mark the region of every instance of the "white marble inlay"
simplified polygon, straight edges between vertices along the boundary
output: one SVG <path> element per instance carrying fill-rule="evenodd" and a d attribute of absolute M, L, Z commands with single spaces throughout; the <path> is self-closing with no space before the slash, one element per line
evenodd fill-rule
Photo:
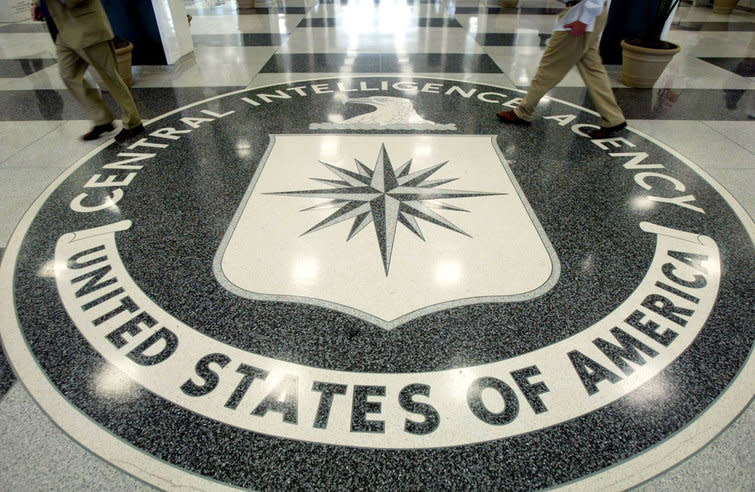
<path fill-rule="evenodd" d="M 521 296 L 540 288 L 551 278 L 554 268 L 548 249 L 489 136 L 317 135 L 277 135 L 256 181 L 252 183 L 236 223 L 229 232 L 221 263 L 223 276 L 236 288 L 252 296 L 291 296 L 311 303 L 316 299 L 357 310 L 387 322 L 432 305 L 471 299 Z M 471 237 L 419 220 L 424 241 L 401 225 L 397 228 L 389 272 L 385 272 L 373 225 L 369 225 L 347 242 L 351 221 L 306 234 L 308 230 L 331 214 L 333 210 L 301 211 L 327 200 L 295 196 L 283 196 L 272 193 L 329 188 L 311 178 L 337 179 L 320 161 L 355 172 L 354 158 L 372 169 L 383 143 L 396 169 L 412 158 L 412 173 L 448 161 L 431 179 L 458 179 L 438 188 L 479 192 L 503 193 L 499 195 L 438 200 L 443 203 L 464 208 L 470 212 L 442 210 L 438 212 Z"/>

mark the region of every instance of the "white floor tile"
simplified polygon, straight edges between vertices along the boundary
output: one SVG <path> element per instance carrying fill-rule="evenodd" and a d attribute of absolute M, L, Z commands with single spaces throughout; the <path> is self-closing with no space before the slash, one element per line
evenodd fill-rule
<path fill-rule="evenodd" d="M 68 90 L 59 74 L 59 68 L 57 64 L 54 64 L 25 77 L 13 78 L 0 78 L 0 90 L 46 90 L 50 89 L 61 90 Z"/>
<path fill-rule="evenodd" d="M 37 198 L 62 171 L 53 169 L 36 170 L 24 169 L 0 169 L 0 195 L 2 199 L 0 203 L 0 247 L 5 247 L 17 225 L 26 212 Z"/>
<path fill-rule="evenodd" d="M 671 61 L 654 87 L 663 87 L 685 89 L 755 89 L 754 81 L 702 60 L 685 52 L 680 52 Z"/>
<path fill-rule="evenodd" d="M 95 148 L 105 142 L 105 137 L 99 140 L 86 142 L 79 138 L 91 128 L 91 123 L 85 120 L 70 120 L 63 122 L 47 122 L 43 125 L 49 125 L 47 133 L 43 134 L 37 129 L 41 122 L 7 122 L 2 126 L 15 125 L 22 131 L 27 131 L 36 138 L 27 144 L 22 151 L 17 152 L 0 162 L 0 176 L 5 172 L 36 172 L 42 170 L 51 170 L 50 175 L 56 175 L 76 162 Z M 0 181 L 0 190 L 6 184 Z M 49 152 L 52 147 L 57 152 Z"/>
<path fill-rule="evenodd" d="M 35 58 L 56 58 L 55 48 L 51 38 L 47 32 L 41 33 L 0 33 L 0 59 Z"/>
<path fill-rule="evenodd" d="M 476 43 L 474 39 L 461 30 L 449 32 L 445 30 L 436 28 L 410 28 L 391 33 L 373 32 L 358 32 L 348 33 L 341 30 L 296 30 L 284 44 L 278 52 L 283 53 L 343 53 L 347 52 L 370 53 L 482 53 L 483 49 Z"/>
<path fill-rule="evenodd" d="M 457 14 L 456 19 L 471 32 L 488 33 L 512 33 L 516 32 L 539 33 L 550 33 L 554 27 L 556 15 L 499 15 L 493 14 L 480 13 L 476 14 Z"/>
<path fill-rule="evenodd" d="M 0 248 L 5 248 L 18 223 L 35 199 L 32 197 L 18 197 L 4 196 L 0 202 Z"/>
<path fill-rule="evenodd" d="M 240 33 L 291 33 L 305 15 L 287 14 L 283 16 L 273 15 L 268 16 L 262 15 L 247 15 L 195 16 L 192 20 L 190 30 L 193 35 L 211 34 L 216 35 Z"/>
<path fill-rule="evenodd" d="M 752 186 L 755 181 L 755 169 L 718 169 L 714 168 L 707 170 L 709 174 L 732 195 L 732 196 L 747 212 L 751 218 L 755 218 L 755 187 Z"/>
<path fill-rule="evenodd" d="M 7 121 L 0 121 L 0 168 L 2 168 L 4 162 L 33 143 L 45 138 L 45 136 L 58 127 L 62 126 L 64 122 L 58 121 L 9 122 Z"/>
<path fill-rule="evenodd" d="M 338 2 L 323 4 L 317 2 L 307 13 L 307 17 L 317 18 L 328 17 L 340 17 L 346 19 L 358 19 L 360 23 L 369 21 L 373 27 L 381 24 L 390 25 L 390 21 L 393 20 L 393 26 L 402 21 L 409 21 L 416 23 L 416 17 L 434 18 L 446 18 L 450 16 L 448 7 L 441 3 L 401 2 L 382 2 L 378 4 L 371 2 L 351 2 L 345 5 Z"/>
<path fill-rule="evenodd" d="M 263 87 L 268 85 L 289 83 L 306 80 L 317 79 L 323 79 L 348 76 L 353 77 L 367 76 L 372 77 L 379 77 L 380 74 L 371 73 L 367 74 L 353 73 L 346 74 L 340 73 L 277 73 L 275 74 L 258 74 L 250 83 L 249 87 Z M 458 74 L 416 73 L 409 75 L 418 77 L 437 78 L 442 78 L 446 80 L 464 81 L 495 85 L 496 86 L 515 88 L 516 86 L 509 78 L 502 74 Z M 398 74 L 385 74 L 386 77 L 396 77 Z"/>
<path fill-rule="evenodd" d="M 755 169 L 755 155 L 744 147 L 726 136 L 714 131 L 702 121 L 694 121 L 630 120 L 628 125 L 662 142 L 668 146 L 678 151 L 707 171 L 714 169 Z"/>
<path fill-rule="evenodd" d="M 752 14 L 742 9 L 736 9 L 728 15 L 713 13 L 712 6 L 697 6 L 681 4 L 675 16 L 675 21 L 694 22 L 752 22 Z"/>
<path fill-rule="evenodd" d="M 518 86 L 528 86 L 536 73 L 544 48 L 529 46 L 520 46 L 516 47 L 488 47 L 486 50 L 491 57 L 506 75 Z M 572 68 L 567 74 L 557 85 L 561 87 L 586 87 L 576 68 Z M 612 85 L 619 86 L 618 82 L 612 80 Z"/>
<path fill-rule="evenodd" d="M 724 490 L 728 491 L 747 490 L 742 484 L 753 484 L 752 453 L 742 452 L 750 450 L 755 439 L 755 407 L 751 404 L 733 423 L 714 440 L 698 452 L 674 468 L 632 490 L 634 492 L 668 492 Z"/>
<path fill-rule="evenodd" d="M 85 450 L 74 441 L 60 431 L 39 408 L 28 395 L 20 384 L 15 384 L 0 403 L 0 434 L 2 441 L 0 448 L 0 460 L 3 464 L 3 471 L 0 475 L 0 490 L 105 490 L 115 492 L 143 492 L 156 490 L 137 480 Z"/>
<path fill-rule="evenodd" d="M 697 57 L 741 57 L 752 56 L 755 51 L 754 41 L 755 37 L 751 31 L 693 31 L 671 30 L 666 38 L 667 40 L 681 45 L 685 54 Z"/>
<path fill-rule="evenodd" d="M 183 63 L 177 68 L 158 66 L 136 66 L 133 71 L 134 87 L 185 87 L 204 86 L 208 87 L 221 86 L 245 86 L 250 82 L 277 49 L 277 47 L 197 47 L 194 53 L 194 59 L 190 59 Z"/>
<path fill-rule="evenodd" d="M 751 79 L 745 78 L 697 58 L 681 53 L 675 56 L 656 83 L 654 87 L 661 87 L 685 89 L 754 89 L 755 85 Z M 525 86 L 529 85 L 536 71 L 545 48 L 533 46 L 517 46 L 495 47 L 487 46 L 485 50 L 505 73 L 520 86 Z M 576 69 L 572 69 L 558 85 L 564 87 L 584 87 L 584 83 Z M 621 65 L 607 66 L 612 87 L 626 87 L 621 82 Z"/>
<path fill-rule="evenodd" d="M 738 122 L 722 121 L 705 121 L 704 124 L 713 130 L 732 140 L 755 155 L 755 121 Z M 755 97 L 746 104 L 755 105 Z M 755 167 L 755 162 L 752 166 Z"/>
<path fill-rule="evenodd" d="M 28 201 L 30 205 L 62 171 L 62 169 L 50 167 L 36 168 L 5 168 L 0 168 L 0 195 L 3 196 L 3 202 L 7 201 L 14 198 L 21 198 Z"/>

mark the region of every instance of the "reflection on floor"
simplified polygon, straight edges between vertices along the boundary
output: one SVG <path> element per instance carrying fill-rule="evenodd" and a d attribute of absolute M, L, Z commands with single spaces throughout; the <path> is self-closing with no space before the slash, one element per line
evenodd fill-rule
<path fill-rule="evenodd" d="M 287 2 L 270 1 L 254 9 L 239 9 L 233 0 L 185 0 L 195 47 L 194 56 L 175 67 L 135 66 L 133 94 L 146 121 L 182 107 L 244 89 L 336 77 L 429 77 L 469 84 L 526 89 L 533 76 L 561 4 L 554 0 L 527 1 L 516 10 L 470 0 L 389 2 L 295 0 Z M 620 66 L 607 66 L 617 98 L 639 143 L 641 135 L 663 144 L 670 154 L 685 157 L 718 182 L 752 218 L 755 214 L 755 70 L 755 14 L 739 8 L 727 16 L 713 14 L 711 8 L 681 3 L 667 38 L 683 46 L 653 90 L 633 89 L 620 84 Z M 90 127 L 83 112 L 68 93 L 59 76 L 54 46 L 44 26 L 36 22 L 0 23 L 0 257 L 9 255 L 13 230 L 33 203 L 60 174 L 99 147 L 104 142 L 83 142 L 77 138 Z M 151 490 L 131 464 L 105 462 L 76 443 L 44 414 L 11 371 L 6 358 L 0 357 L 0 482 L 0 490 Z M 747 490 L 754 481 L 755 410 L 748 406 L 725 431 L 687 460 L 642 484 L 626 479 L 639 490 Z M 349 162 L 321 164 L 301 181 L 270 190 L 301 194 L 327 185 L 343 193 L 346 184 L 362 183 L 380 172 L 399 175 L 404 160 L 379 168 L 371 153 L 359 170 Z M 455 222 L 462 213 L 447 193 L 439 211 L 399 215 L 384 223 L 433 244 L 435 230 L 422 221 L 432 217 L 450 234 L 470 234 Z M 221 130 L 209 137 L 193 136 L 192 145 L 170 147 L 172 159 L 212 159 L 209 146 L 220 154 L 231 149 Z M 590 109 L 594 107 L 575 69 L 550 94 L 553 98 Z M 548 173 L 540 175 L 515 159 L 503 145 L 501 150 L 539 213 L 543 213 L 535 198 L 539 182 L 548 183 Z M 459 123 L 487 135 L 501 132 L 490 111 L 490 122 L 477 123 L 478 116 L 460 117 Z M 433 190 L 470 190 L 469 186 L 445 184 L 460 177 L 444 171 L 430 178 Z M 310 486 L 305 479 L 291 478 L 290 482 L 252 480 L 246 485 L 279 489 Z M 252 193 L 249 203 L 290 203 L 297 210 L 312 206 L 300 198 L 260 197 Z M 300 115 L 283 112 L 265 121 L 284 120 L 272 133 L 293 133 Z M 391 264 L 389 241 L 383 240 L 380 270 L 401 269 L 398 245 Z M 543 246 L 544 259 L 560 256 L 562 278 L 568 278 L 571 266 L 554 238 L 556 253 Z M 416 360 L 406 365 L 410 373 L 456 367 L 450 357 L 435 368 Z M 504 482 L 492 480 L 496 473 L 475 470 L 470 475 L 489 473 L 489 481 L 451 482 L 458 487 L 481 488 Z M 565 174 L 588 177 L 580 150 L 569 157 L 583 166 L 559 168 Z M 322 354 L 321 366 L 357 364 L 371 356 L 361 352 L 345 363 Z M 190 183 L 197 189 L 224 182 L 220 177 L 204 175 Z M 412 174 L 440 163 L 440 154 L 427 154 L 434 162 L 414 162 Z M 388 488 L 386 483 L 354 481 L 342 487 Z M 222 225 L 206 226 L 208 234 L 223 235 L 236 207 Z M 217 119 L 227 98 L 222 98 L 202 116 Z M 542 120 L 531 128 L 533 139 L 547 142 Z M 327 301 L 325 305 L 342 316 L 341 301 Z M 130 257 L 135 244 L 120 253 L 136 265 L 141 260 Z M 322 142 L 301 142 L 295 147 L 302 152 Z M 386 306 L 360 318 L 374 322 Z M 276 177 L 254 175 L 255 180 L 277 184 Z M 381 332 L 374 339 L 401 345 Z M 247 169 L 224 170 L 247 179 Z M 319 485 L 335 489 L 335 484 L 320 476 Z M 377 255 L 378 247 L 370 235 L 369 252 Z M 318 354 L 292 354 L 290 359 L 314 357 Z M 359 335 L 359 329 L 347 334 L 351 344 Z M 558 197 L 558 188 L 538 191 Z M 375 372 L 392 372 L 376 362 Z M 92 386 L 92 381 L 76 381 L 71 385 Z M 360 113 L 344 112 L 346 122 Z M 548 219 L 540 216 L 544 228 L 550 233 Z M 306 288 L 285 300 L 305 296 Z M 366 393 L 364 406 L 377 398 Z M 310 227 L 310 216 L 302 215 L 302 223 Z M 170 488 L 169 482 L 155 481 L 158 487 Z M 244 248 L 229 238 L 228 247 Z M 563 136 L 568 145 L 579 136 Z M 301 330 L 302 344 L 311 333 Z M 296 455 L 275 457 L 296 461 Z M 418 466 L 405 465 L 414 475 Z M 345 310 L 351 316 L 362 307 Z M 560 144 L 551 141 L 554 154 Z M 147 274 L 139 286 L 150 283 Z M 1 296 L 11 298 L 10 287 Z M 414 227 L 418 216 L 423 228 Z M 450 115 L 454 107 L 442 107 Z"/>

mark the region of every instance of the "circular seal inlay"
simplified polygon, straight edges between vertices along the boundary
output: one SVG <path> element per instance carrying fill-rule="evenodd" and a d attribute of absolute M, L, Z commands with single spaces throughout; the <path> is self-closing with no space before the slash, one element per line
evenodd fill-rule
<path fill-rule="evenodd" d="M 3 264 L 2 336 L 12 364 L 35 399 L 66 432 L 115 465 L 160 487 L 335 488 L 465 488 L 530 489 L 575 485 L 581 488 L 629 487 L 675 464 L 710 440 L 748 403 L 753 393 L 753 222 L 728 194 L 687 159 L 631 129 L 606 139 L 592 141 L 584 132 L 599 125 L 594 113 L 552 98 L 532 127 L 500 125 L 493 113 L 516 106 L 522 91 L 447 79 L 367 77 L 315 80 L 243 90 L 184 107 L 149 123 L 148 136 L 123 144 L 106 144 L 60 177 L 29 211 L 9 244 Z"/>

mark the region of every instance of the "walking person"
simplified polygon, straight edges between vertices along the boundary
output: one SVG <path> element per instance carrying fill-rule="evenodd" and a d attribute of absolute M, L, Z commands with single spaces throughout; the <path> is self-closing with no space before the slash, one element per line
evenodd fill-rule
<path fill-rule="evenodd" d="M 607 0 L 557 0 L 567 5 L 557 18 L 553 34 L 540 61 L 536 74 L 532 80 L 529 90 L 518 107 L 510 111 L 499 111 L 496 116 L 505 123 L 528 124 L 533 120 L 536 107 L 540 99 L 564 77 L 572 67 L 576 66 L 587 87 L 590 96 L 598 112 L 602 117 L 601 128 L 587 131 L 591 138 L 605 138 L 626 126 L 625 118 L 615 99 L 608 76 L 599 54 L 598 43 L 606 22 L 608 11 Z"/>
<path fill-rule="evenodd" d="M 48 12 L 58 30 L 55 42 L 60 74 L 65 84 L 79 103 L 83 106 L 94 126 L 89 132 L 82 136 L 82 140 L 94 140 L 105 134 L 115 130 L 113 114 L 104 102 L 98 90 L 90 85 L 84 76 L 87 69 L 91 64 L 101 77 L 123 113 L 123 128 L 115 137 L 116 141 L 123 142 L 145 131 L 132 95 L 118 72 L 113 41 L 114 35 L 105 11 L 99 0 L 35 0 L 32 9 L 32 19 L 41 21 Z"/>

